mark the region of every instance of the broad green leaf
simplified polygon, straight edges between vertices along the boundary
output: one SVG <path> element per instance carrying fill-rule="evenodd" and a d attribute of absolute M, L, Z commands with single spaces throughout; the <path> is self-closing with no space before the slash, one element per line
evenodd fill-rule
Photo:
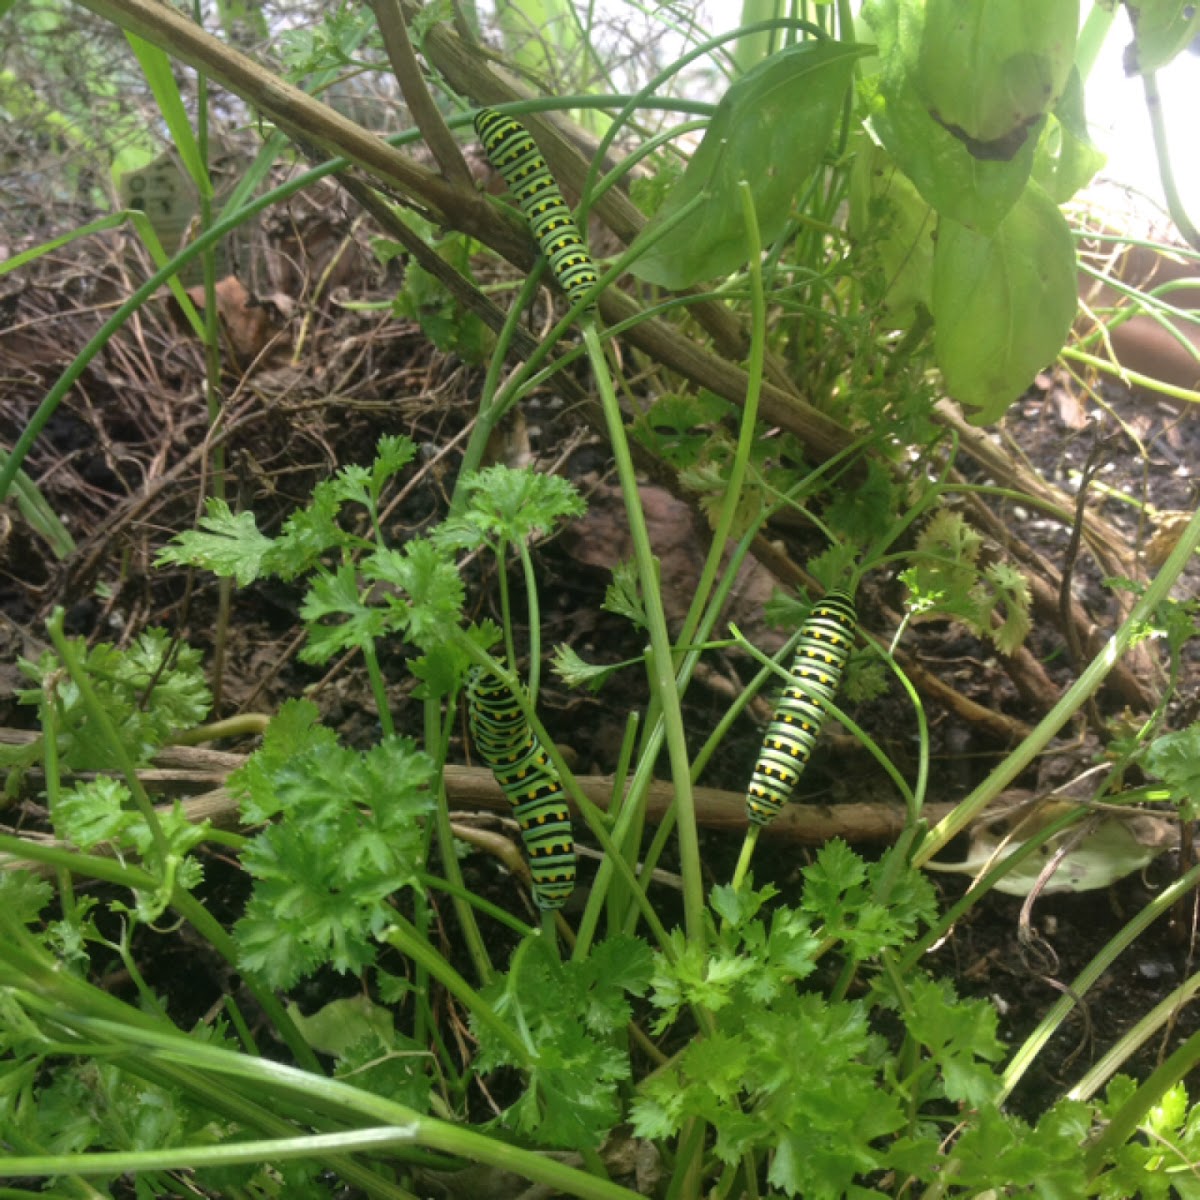
<path fill-rule="evenodd" d="M 1073 70 L 1063 93 L 1043 129 L 1037 145 L 1032 176 L 1047 192 L 1056 204 L 1063 204 L 1073 198 L 1076 192 L 1088 184 L 1105 163 L 1105 155 L 1091 143 L 1084 108 L 1084 88 L 1078 72 Z"/>
<path fill-rule="evenodd" d="M 1135 33 L 1135 39 L 1127 54 L 1127 66 L 1131 71 L 1147 72 L 1156 70 L 1172 61 L 1200 31 L 1200 8 L 1190 0 L 1126 0 L 1126 5 Z"/>
<path fill-rule="evenodd" d="M 943 216 L 985 233 L 994 232 L 1025 189 L 1032 166 L 1036 137 L 1027 138 L 1007 161 L 976 158 L 963 142 L 932 116 L 917 84 L 924 17 L 923 0 L 868 0 L 862 13 L 878 39 L 883 74 L 866 82 L 863 90 L 873 131 L 926 201 Z"/>
<path fill-rule="evenodd" d="M 1042 189 L 1032 185 L 993 235 L 986 236 L 945 217 L 940 221 L 934 264 L 933 312 L 935 325 L 935 355 L 949 392 L 962 403 L 980 410 L 970 416 L 976 424 L 994 423 L 1041 369 L 1055 359 L 1066 340 L 1077 306 L 1074 242 L 1064 217 Z"/>
<path fill-rule="evenodd" d="M 310 1015 L 305 1015 L 294 1002 L 288 1005 L 288 1013 L 309 1046 L 323 1053 L 342 1057 L 357 1043 L 374 1034 L 385 1045 L 394 1038 L 394 1019 L 391 1011 L 376 1004 L 367 996 L 360 994 L 331 1001 Z"/>
<path fill-rule="evenodd" d="M 959 138 L 975 158 L 1008 160 L 1024 145 L 1034 127 L 1061 95 L 1072 69 L 1079 18 L 1079 0 L 927 0 L 915 82 L 932 118 Z"/>
<path fill-rule="evenodd" d="M 763 241 L 769 243 L 784 229 L 794 197 L 820 164 L 840 116 L 855 62 L 864 52 L 863 48 L 831 41 L 805 43 L 777 53 L 731 87 L 720 103 L 704 138 L 683 175 L 639 240 L 649 239 L 664 222 L 700 195 L 706 199 L 696 214 L 651 246 L 632 268 L 633 274 L 649 282 L 677 289 L 737 270 L 748 259 L 744 225 L 737 189 L 742 179 L 750 183 Z"/>
<path fill-rule="evenodd" d="M 158 47 L 131 33 L 126 33 L 127 38 L 143 71 L 171 135 L 176 151 L 197 188 L 204 195 L 211 197 L 213 192 L 212 184 L 173 73 L 171 61 L 165 52 Z"/>
<path fill-rule="evenodd" d="M 851 181 L 849 229 L 854 240 L 872 245 L 883 273 L 885 290 L 880 301 L 891 325 L 903 329 L 910 325 L 919 307 L 931 308 L 933 261 L 937 217 L 906 175 L 902 173 L 884 149 L 863 134 L 856 154 Z"/>

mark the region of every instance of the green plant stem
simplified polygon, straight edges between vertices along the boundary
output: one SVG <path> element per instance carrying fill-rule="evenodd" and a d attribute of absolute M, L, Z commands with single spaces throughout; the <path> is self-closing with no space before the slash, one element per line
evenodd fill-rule
<path fill-rule="evenodd" d="M 326 1134 L 303 1133 L 294 1137 L 262 1139 L 215 1145 L 177 1146 L 159 1150 L 121 1151 L 21 1156 L 7 1156 L 0 1160 L 0 1176 L 55 1175 L 68 1171 L 78 1175 L 118 1175 L 126 1173 L 220 1167 L 244 1163 L 259 1163 L 318 1158 L 326 1154 L 378 1150 L 388 1147 L 408 1147 L 412 1141 L 412 1130 L 405 1126 L 380 1126 Z"/>
<path fill-rule="evenodd" d="M 265 733 L 271 719 L 269 715 L 261 713 L 242 713 L 231 717 L 199 726 L 175 735 L 171 741 L 171 745 L 184 746 L 195 746 L 222 739 L 255 736 Z"/>
<path fill-rule="evenodd" d="M 1053 708 L 1019 745 L 1003 761 L 998 768 L 933 829 L 914 855 L 914 865 L 919 866 L 935 855 L 955 836 L 975 819 L 981 811 L 1030 764 L 1089 697 L 1097 691 L 1112 668 L 1128 649 L 1134 638 L 1165 599 L 1200 545 L 1200 512 L 1199 508 L 1191 517 L 1163 566 L 1117 631 Z"/>
<path fill-rule="evenodd" d="M 1067 1094 L 1068 1099 L 1088 1101 L 1125 1062 L 1158 1030 L 1182 1012 L 1200 991 L 1200 972 L 1196 972 L 1166 996 L 1121 1036 L 1117 1043 L 1110 1047 Z"/>
<path fill-rule="evenodd" d="M 465 478 L 480 469 L 489 439 L 509 406 L 497 394 L 500 376 L 513 337 L 523 314 L 533 299 L 540 279 L 541 271 L 535 271 L 524 277 L 519 294 L 509 309 L 490 359 L 481 394 L 479 410 L 462 456 L 458 477 L 449 508 L 449 517 L 458 516 L 466 502 L 466 494 L 460 485 Z"/>
<path fill-rule="evenodd" d="M 747 828 L 739 856 L 730 885 L 736 890 L 741 888 L 748 873 L 757 841 L 763 826 L 757 823 L 750 823 Z"/>
<path fill-rule="evenodd" d="M 47 632 L 59 658 L 78 691 L 89 720 L 94 724 L 113 756 L 134 801 L 150 832 L 162 870 L 166 871 L 171 858 L 171 849 L 152 803 L 143 786 L 134 761 L 106 709 L 99 701 L 75 646 L 66 639 L 63 627 L 66 612 L 58 606 L 46 622 Z M 163 887 L 163 880 L 157 880 L 156 889 Z"/>
<path fill-rule="evenodd" d="M 165 1062 L 180 1061 L 192 1069 L 260 1082 L 276 1092 L 295 1094 L 307 1104 L 317 1106 L 348 1124 L 356 1118 L 365 1118 L 375 1124 L 410 1129 L 412 1146 L 439 1151 L 508 1171 L 580 1200 L 638 1200 L 636 1193 L 543 1156 L 464 1127 L 420 1114 L 405 1106 L 338 1081 L 265 1059 L 254 1058 L 220 1047 L 194 1041 L 176 1033 L 166 1034 L 143 1028 L 128 1028 L 106 1021 L 67 1013 L 63 1020 L 95 1036 L 120 1039 L 142 1045 L 147 1056 Z"/>
<path fill-rule="evenodd" d="M 112 1062 L 124 1071 L 153 1084 L 185 1093 L 209 1108 L 246 1127 L 276 1138 L 289 1138 L 297 1134 L 296 1118 L 283 1116 L 281 1110 L 298 1108 L 275 1089 L 264 1089 L 260 1081 L 252 1080 L 249 1088 L 259 1096 L 242 1094 L 242 1083 L 224 1078 L 212 1079 L 204 1070 L 158 1059 L 130 1047 L 138 1035 L 177 1039 L 183 1046 L 200 1045 L 171 1028 L 168 1033 L 156 1027 L 152 1017 L 80 981 L 75 981 L 69 1001 L 48 992 L 39 996 L 24 990 L 18 993 L 22 1006 L 39 1014 L 51 1032 L 66 1031 L 61 1047 L 48 1046 L 49 1051 L 78 1057 L 88 1055 Z M 367 1195 L 385 1200 L 412 1200 L 412 1196 L 353 1159 L 321 1153 L 317 1159 Z M 77 1039 L 79 1025 L 101 1021 L 112 1033 L 90 1045 Z M 311 1104 L 302 1107 L 298 1120 L 304 1124 L 314 1116 Z M 0 1175 L 12 1159 L 0 1159 Z M 69 1164 L 77 1157 L 62 1155 L 59 1160 Z M 234 1058 L 245 1057 L 226 1050 Z M 179 1056 L 189 1057 L 185 1048 Z"/>
<path fill-rule="evenodd" d="M 376 649 L 373 642 L 363 642 L 361 648 L 368 673 L 370 685 L 383 735 L 389 738 L 395 736 L 395 727 L 387 697 L 385 681 L 378 660 Z"/>
<path fill-rule="evenodd" d="M 687 748 L 673 666 L 672 648 L 663 609 L 657 564 L 650 543 L 635 470 L 620 409 L 594 321 L 586 321 L 582 329 L 601 400 L 628 519 L 650 639 L 650 670 L 652 691 L 662 708 L 673 787 L 679 839 L 686 934 L 695 945 L 704 944 L 703 890 L 697 828 Z"/>
<path fill-rule="evenodd" d="M 529 1050 L 519 1035 L 497 1016 L 492 1008 L 450 965 L 442 956 L 432 949 L 416 928 L 397 913 L 392 917 L 393 923 L 381 936 L 384 941 L 422 967 L 437 980 L 474 1016 L 476 1020 L 502 1042 L 517 1061 L 527 1068 L 534 1064 Z"/>
<path fill-rule="evenodd" d="M 493 977 L 494 969 L 470 902 L 456 849 L 456 843 L 450 819 L 444 771 L 438 771 L 438 794 L 434 820 L 443 871 L 468 952 L 480 983 L 486 985 Z M 447 715 L 444 732 L 440 700 L 430 697 L 424 704 L 424 724 L 425 746 L 439 746 L 438 762 L 444 764 L 451 716 Z"/>
<path fill-rule="evenodd" d="M 1082 83 L 1086 84 L 1110 31 L 1116 15 L 1117 7 L 1099 3 L 1093 3 L 1080 31 L 1076 43 L 1075 64 Z"/>
<path fill-rule="evenodd" d="M 751 306 L 751 337 L 747 365 L 747 390 L 742 408 L 737 441 L 719 514 L 714 527 L 713 536 L 689 610 L 680 633 L 680 645 L 687 645 L 694 639 L 696 629 L 719 569 L 740 505 L 742 491 L 755 438 L 758 406 L 764 374 L 766 335 L 766 315 L 761 262 L 762 247 L 752 190 L 745 180 L 739 182 L 739 194 L 745 226 L 748 261 L 748 289 Z"/>
<path fill-rule="evenodd" d="M 1132 1096 L 1110 1117 L 1107 1125 L 1085 1150 L 1085 1168 L 1089 1177 L 1094 1177 L 1102 1168 L 1106 1160 L 1128 1141 L 1151 1108 L 1161 1100 L 1166 1091 L 1186 1076 L 1200 1060 L 1200 1031 L 1192 1035 L 1138 1087 Z"/>
<path fill-rule="evenodd" d="M 1111 362 L 1107 360 L 1070 347 L 1064 347 L 1060 352 L 1060 356 L 1070 361 L 1077 362 L 1128 383 L 1171 398 L 1194 404 L 1200 404 L 1200 391 L 1193 390 L 1177 386 Z"/>
<path fill-rule="evenodd" d="M 540 682 L 541 652 L 540 605 L 535 572 L 528 541 L 523 539 L 517 546 L 525 587 L 528 620 L 530 651 L 529 657 L 528 688 L 531 704 L 536 706 Z"/>
<path fill-rule="evenodd" d="M 1193 249 L 1200 251 L 1200 232 L 1193 223 L 1184 205 L 1177 186 L 1171 161 L 1162 102 L 1155 71 L 1143 71 L 1142 76 L 1145 99 L 1159 170 L 1160 181 L 1171 217 L 1180 233 Z"/>
<path fill-rule="evenodd" d="M 1200 865 L 1197 865 L 1159 894 L 1136 914 L 1094 957 L 1073 981 L 1035 1029 L 1013 1055 L 1002 1075 L 1002 1086 L 996 1102 L 1001 1102 L 1008 1096 L 1072 1008 L 1076 1006 L 1105 970 L 1109 968 L 1120 953 L 1129 947 L 1155 920 L 1169 912 L 1172 906 L 1200 882 Z"/>

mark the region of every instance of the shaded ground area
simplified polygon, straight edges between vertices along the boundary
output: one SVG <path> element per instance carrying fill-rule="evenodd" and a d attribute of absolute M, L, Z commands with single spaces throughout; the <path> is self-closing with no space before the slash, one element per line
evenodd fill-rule
<path fill-rule="evenodd" d="M 274 265 L 255 292 L 227 282 L 220 305 L 232 349 L 222 417 L 214 425 L 204 403 L 202 354 L 165 300 L 143 310 L 93 361 L 49 423 L 25 466 L 77 543 L 61 562 L 22 519 L 6 519 L 0 579 L 0 726 L 31 728 L 35 713 L 12 702 L 18 655 L 33 657 L 43 647 L 43 620 L 56 604 L 66 607 L 71 632 L 124 643 L 148 625 L 160 625 L 214 654 L 223 601 L 214 579 L 151 566 L 170 534 L 193 526 L 216 444 L 226 456 L 229 498 L 270 533 L 337 466 L 370 460 L 380 434 L 404 431 L 422 446 L 422 459 L 384 515 L 387 534 L 398 544 L 441 519 L 483 370 L 433 348 L 419 325 L 354 303 L 389 300 L 399 281 L 399 266 L 380 267 L 366 250 L 366 234 L 324 193 L 296 200 L 267 235 Z M 1082 470 L 1110 489 L 1096 507 L 1133 547 L 1152 557 L 1167 514 L 1195 504 L 1188 466 L 1200 453 L 1197 418 L 1141 396 L 1112 397 L 1105 417 L 1057 378 L 1048 378 L 1013 409 L 1000 435 L 1015 457 L 1069 490 Z M 1006 1039 L 1019 1043 L 1107 939 L 1179 870 L 1171 849 L 1147 873 L 1098 892 L 1040 897 L 1023 924 L 1020 898 L 992 895 L 930 957 L 964 993 L 994 1000 Z M 536 552 L 544 598 L 542 644 L 568 643 L 587 659 L 614 662 L 641 654 L 641 635 L 600 605 L 622 535 L 613 506 L 603 445 L 561 398 L 549 390 L 533 398 L 493 449 L 495 459 L 563 472 L 594 498 L 590 521 Z M 114 240 L 108 258 L 81 269 L 74 254 L 48 258 L 0 286 L 1 441 L 12 444 L 55 379 L 144 269 Z M 276 583 L 232 591 L 218 676 L 220 715 L 275 710 L 284 699 L 306 691 L 350 745 L 372 743 L 379 731 L 363 666 L 351 657 L 318 670 L 297 660 L 300 589 Z M 1154 1003 L 1194 971 L 1195 923 L 1191 902 L 1141 936 L 1042 1055 L 1013 1100 L 1018 1110 L 1036 1113 Z M 1040 681 L 1061 687 L 1075 676 L 1074 653 L 1049 622 L 1038 621 L 1026 667 L 999 661 L 994 651 L 946 622 L 919 625 L 907 645 L 917 663 L 984 708 L 1030 725 L 1041 715 L 1027 689 Z M 549 733 L 570 749 L 583 775 L 613 770 L 628 714 L 646 702 L 636 671 L 626 671 L 596 697 L 546 677 L 541 700 Z M 997 529 L 1014 531 L 1033 552 L 1072 572 L 1074 594 L 1104 633 L 1117 612 L 1092 554 L 1072 549 L 1069 529 L 1016 502 L 1000 500 L 991 507 Z M 1003 739 L 930 699 L 935 768 L 930 803 L 947 804 L 963 797 L 1010 747 Z M 832 730 L 815 755 L 802 786 L 807 803 L 825 808 L 865 800 L 890 803 L 890 788 L 853 740 Z M 664 491 L 645 497 L 664 555 L 668 603 L 679 613 L 691 598 L 703 523 Z M 144 938 L 145 972 L 152 985 L 180 1000 L 180 1020 L 200 1018 L 227 982 L 219 969 Z M 686 722 L 694 747 L 707 737 L 748 668 L 744 662 L 716 653 L 688 696 Z M 766 708 L 741 721 L 702 782 L 738 794 L 754 765 Z M 913 762 L 913 721 L 896 694 L 853 713 L 906 772 Z M 1033 794 L 1085 771 L 1098 749 L 1094 731 L 1078 730 L 1018 786 Z M 766 838 L 755 871 L 793 896 L 809 851 L 797 842 Z M 381 661 L 399 728 L 420 737 L 420 713 L 399 645 Z M 735 619 L 769 650 L 780 638 L 760 622 L 771 580 L 760 574 L 747 580 Z M 237 869 L 214 856 L 207 879 L 217 915 L 235 918 L 245 895 Z M 901 596 L 892 584 L 876 580 L 865 590 L 863 627 L 882 634 L 894 627 Z M 713 882 L 729 879 L 740 840 L 737 833 L 709 831 L 702 845 Z M 503 900 L 512 890 L 494 863 L 477 855 L 468 862 L 468 883 Z M 1191 653 L 1168 726 L 1177 729 L 1196 719 L 1195 658 Z M 474 617 L 498 615 L 490 567 L 474 564 Z M 1099 720 L 1123 719 L 1130 698 L 1111 688 L 1100 697 Z M 297 1001 L 314 1008 L 339 981 L 318 978 Z M 948 904 L 967 886 L 959 877 L 938 877 Z M 1162 1050 L 1152 1041 L 1133 1065 L 1145 1074 Z M 38 806 L 28 797 L 12 824 L 35 824 Z M 1178 1016 L 1175 1039 L 1200 1026 L 1191 1009 Z"/>

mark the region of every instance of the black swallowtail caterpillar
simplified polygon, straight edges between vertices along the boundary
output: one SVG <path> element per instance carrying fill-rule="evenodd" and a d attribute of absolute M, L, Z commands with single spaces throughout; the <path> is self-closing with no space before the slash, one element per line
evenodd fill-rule
<path fill-rule="evenodd" d="M 598 276 L 569 210 L 531 135 L 517 120 L 485 107 L 474 118 L 475 127 L 490 162 L 500 173 L 513 193 L 559 285 L 574 303 L 579 301 L 597 281 Z"/>
<path fill-rule="evenodd" d="M 478 753 L 491 770 L 513 808 L 530 862 L 535 903 L 543 910 L 561 908 L 574 889 L 576 859 L 569 811 L 559 777 L 508 686 L 496 675 L 474 667 L 468 683 L 469 728 Z"/>
<path fill-rule="evenodd" d="M 747 794 L 747 817 L 753 824 L 764 825 L 777 816 L 791 795 L 808 758 L 826 714 L 826 705 L 834 697 L 853 642 L 856 616 L 850 596 L 842 590 L 831 590 L 812 610 L 802 626 L 791 670 L 791 682 L 784 690 L 764 739 Z"/>

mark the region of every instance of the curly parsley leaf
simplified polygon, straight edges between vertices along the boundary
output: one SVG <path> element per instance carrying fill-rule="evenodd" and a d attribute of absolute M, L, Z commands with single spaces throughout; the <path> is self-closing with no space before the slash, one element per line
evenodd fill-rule
<path fill-rule="evenodd" d="M 1145 763 L 1147 769 L 1171 788 L 1173 801 L 1178 804 L 1184 819 L 1194 820 L 1200 812 L 1200 724 L 1193 724 L 1187 728 L 1159 736 L 1147 748 Z"/>
<path fill-rule="evenodd" d="M 628 996 L 644 994 L 650 980 L 651 954 L 643 942 L 620 936 L 598 945 L 588 960 L 560 962 L 550 955 L 536 934 L 517 949 L 509 975 L 496 980 L 483 992 L 497 1015 L 518 1025 L 536 1051 L 535 1063 L 528 1071 L 528 1090 L 502 1117 L 505 1125 L 546 1145 L 572 1147 L 600 1144 L 620 1116 L 618 1086 L 630 1076 L 630 1061 L 614 1041 L 614 1034 L 626 1027 L 631 1013 Z M 478 1064 L 483 1070 L 514 1064 L 508 1048 L 479 1024 L 480 1052 Z"/>
<path fill-rule="evenodd" d="M 586 506 L 573 485 L 560 477 L 497 465 L 471 475 L 459 482 L 467 503 L 462 514 L 446 521 L 434 534 L 438 544 L 455 549 L 471 549 L 487 546 L 495 547 L 502 542 L 524 542 L 536 535 L 548 534 L 563 520 L 580 517 L 586 512 Z"/>
<path fill-rule="evenodd" d="M 423 818 L 432 810 L 433 763 L 407 738 L 389 738 L 363 754 L 316 738 L 302 752 L 285 759 L 266 762 L 252 784 L 258 788 L 266 782 L 264 801 L 279 813 L 278 821 L 254 838 L 243 853 L 243 863 L 256 882 L 247 910 L 235 929 L 246 968 L 259 971 L 272 986 L 287 987 L 326 963 L 341 972 L 357 971 L 375 960 L 375 937 L 392 919 L 388 898 L 402 888 L 417 885 L 424 862 Z"/>
<path fill-rule="evenodd" d="M 127 649 L 121 650 L 109 643 L 99 643 L 83 654 L 83 665 L 96 696 L 116 728 L 122 742 L 139 766 L 148 762 L 157 750 L 179 732 L 203 721 L 211 708 L 211 694 L 204 679 L 200 651 L 174 641 L 162 629 L 152 628 L 143 632 Z M 38 704 L 52 696 L 59 750 L 67 766 L 75 770 L 96 770 L 117 767 L 111 746 L 88 716 L 78 689 L 63 673 L 54 653 L 46 652 L 34 663 L 21 659 L 20 669 L 39 686 L 19 693 L 21 703 Z"/>
<path fill-rule="evenodd" d="M 159 551 L 155 561 L 155 566 L 176 565 L 202 567 L 221 577 L 231 577 L 241 586 L 246 586 L 265 573 L 264 562 L 272 548 L 272 540 L 259 532 L 253 512 L 247 511 L 234 514 L 225 500 L 211 496 L 206 502 L 205 514 L 198 519 L 199 529 L 178 534 L 171 544 Z"/>

